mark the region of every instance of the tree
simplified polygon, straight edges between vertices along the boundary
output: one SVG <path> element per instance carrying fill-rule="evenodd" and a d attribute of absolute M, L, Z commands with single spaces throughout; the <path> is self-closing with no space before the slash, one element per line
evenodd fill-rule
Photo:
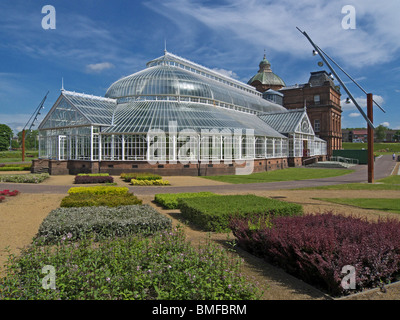
<path fill-rule="evenodd" d="M 379 125 L 379 126 L 375 128 L 375 132 L 376 138 L 378 141 L 382 141 L 385 140 L 386 136 L 386 132 L 388 129 L 388 128 L 382 125 Z"/>
<path fill-rule="evenodd" d="M 0 124 L 0 151 L 4 151 L 9 149 L 10 145 L 10 136 L 12 139 L 13 132 L 11 128 L 5 124 Z"/>
<path fill-rule="evenodd" d="M 38 139 L 38 130 L 31 130 L 33 131 L 26 130 L 25 133 L 25 148 L 27 149 L 31 149 L 38 148 L 37 137 Z M 20 145 L 22 145 L 22 131 L 17 134 Z"/>
<path fill-rule="evenodd" d="M 396 131 L 396 132 L 393 137 L 394 140 L 396 141 L 400 141 L 400 130 Z"/>

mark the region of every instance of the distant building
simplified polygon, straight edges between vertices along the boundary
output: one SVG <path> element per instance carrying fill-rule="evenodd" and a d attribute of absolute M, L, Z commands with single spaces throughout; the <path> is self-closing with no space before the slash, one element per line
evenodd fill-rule
<path fill-rule="evenodd" d="M 316 136 L 327 142 L 327 149 L 328 157 L 332 155 L 333 150 L 342 149 L 341 112 L 340 99 L 341 95 L 339 87 L 335 85 L 329 74 L 325 71 L 311 72 L 308 83 L 291 86 L 286 86 L 285 82 L 277 75 L 272 72 L 271 65 L 264 55 L 264 59 L 260 62 L 258 73 L 251 78 L 247 83 L 253 86 L 259 91 L 263 93 L 263 98 L 275 103 L 283 105 L 287 109 L 306 109 L 312 128 Z"/>
<path fill-rule="evenodd" d="M 367 129 L 342 129 L 342 141 L 345 142 L 351 142 L 358 143 L 362 142 L 367 143 L 368 139 L 367 133 Z M 397 142 L 398 140 L 396 134 L 397 130 L 387 129 L 385 138 L 381 141 L 379 142 Z M 374 134 L 374 140 L 376 143 L 377 139 L 376 134 Z"/>

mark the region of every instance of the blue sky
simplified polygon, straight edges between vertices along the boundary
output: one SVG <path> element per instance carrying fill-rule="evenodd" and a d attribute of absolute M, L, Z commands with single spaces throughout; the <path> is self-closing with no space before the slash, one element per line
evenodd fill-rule
<path fill-rule="evenodd" d="M 165 41 L 168 51 L 205 66 L 227 74 L 245 83 L 255 74 L 265 51 L 274 71 L 289 85 L 308 82 L 310 72 L 322 70 L 317 64 L 320 58 L 312 56 L 312 47 L 305 37 L 298 32 L 297 27 L 307 32 L 313 40 L 356 80 L 366 91 L 374 94 L 374 99 L 385 109 L 386 113 L 374 107 L 374 125 L 385 124 L 391 128 L 400 129 L 399 103 L 400 89 L 400 1 L 396 0 L 338 0 L 334 1 L 312 0 L 259 1 L 255 0 L 219 1 L 165 0 L 156 1 L 92 0 L 34 0 L 0 1 L 0 123 L 6 123 L 16 132 L 23 128 L 46 93 L 50 91 L 43 114 L 39 119 L 37 125 L 59 96 L 63 77 L 66 90 L 102 96 L 113 82 L 124 76 L 134 73 L 144 68 L 147 61 L 163 55 Z M 353 104 L 343 104 L 342 127 L 365 127 L 366 123 Z M 52 5 L 56 10 L 56 29 L 42 29 L 42 7 L 46 5 Z M 341 11 L 344 5 L 352 5 L 355 9 L 356 29 L 344 29 L 341 22 L 346 15 Z M 339 74 L 361 106 L 366 107 L 366 96 L 340 72 Z M 342 89 L 342 101 L 348 97 Z"/>

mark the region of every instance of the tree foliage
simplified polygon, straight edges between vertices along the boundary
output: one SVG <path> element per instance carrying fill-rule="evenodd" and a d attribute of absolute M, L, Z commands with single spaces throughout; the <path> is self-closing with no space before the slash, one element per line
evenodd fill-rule
<path fill-rule="evenodd" d="M 12 129 L 8 126 L 5 124 L 0 124 L 0 151 L 4 151 L 9 149 L 10 145 L 10 136 L 14 135 L 13 134 Z"/>

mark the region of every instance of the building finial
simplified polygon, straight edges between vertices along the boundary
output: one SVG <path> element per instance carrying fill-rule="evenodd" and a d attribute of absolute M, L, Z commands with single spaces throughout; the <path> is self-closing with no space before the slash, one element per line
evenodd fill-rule
<path fill-rule="evenodd" d="M 64 91 L 64 85 L 63 76 L 62 78 L 62 86 L 61 91 Z"/>
<path fill-rule="evenodd" d="M 164 54 L 168 53 L 167 52 L 167 42 L 165 38 L 164 40 Z"/>

